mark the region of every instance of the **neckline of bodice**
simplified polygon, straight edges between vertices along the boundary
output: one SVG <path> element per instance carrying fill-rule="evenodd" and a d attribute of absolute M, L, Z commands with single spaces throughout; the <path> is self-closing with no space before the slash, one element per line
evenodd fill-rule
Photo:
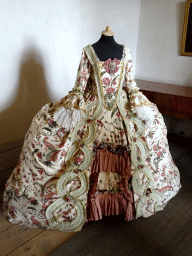
<path fill-rule="evenodd" d="M 97 55 L 92 45 L 90 43 L 89 45 L 92 50 L 92 51 L 94 54 L 96 58 L 99 63 L 103 63 L 108 60 L 109 59 L 110 59 L 112 58 L 108 58 L 107 60 L 103 61 L 100 60 Z M 121 64 L 124 60 L 125 58 L 125 45 L 123 45 L 123 52 L 122 56 L 120 60 L 116 58 L 113 58 L 120 61 Z"/>

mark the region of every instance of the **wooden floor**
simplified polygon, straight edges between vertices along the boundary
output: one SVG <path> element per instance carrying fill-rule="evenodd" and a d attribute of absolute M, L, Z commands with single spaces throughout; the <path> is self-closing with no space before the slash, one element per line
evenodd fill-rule
<path fill-rule="evenodd" d="M 62 244 L 68 239 L 78 232 L 63 232 L 59 231 L 47 230 L 33 228 L 29 228 L 24 226 L 18 225 L 14 225 L 6 220 L 2 214 L 2 209 L 0 209 L 0 256 L 8 255 L 11 256 L 42 256 L 47 255 L 53 251 Z M 2 196 L 3 190 L 1 190 L 0 196 L 2 202 Z"/>

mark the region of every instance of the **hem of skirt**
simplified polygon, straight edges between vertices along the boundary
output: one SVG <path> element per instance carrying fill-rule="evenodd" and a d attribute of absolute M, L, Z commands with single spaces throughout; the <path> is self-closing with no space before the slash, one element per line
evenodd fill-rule
<path fill-rule="evenodd" d="M 104 216 L 115 215 L 124 214 L 126 223 L 127 222 L 135 219 L 135 212 L 134 203 L 129 200 L 125 199 L 120 193 L 113 193 L 115 194 L 107 193 L 98 193 L 93 200 L 93 197 L 87 205 L 87 213 L 86 222 L 93 221 L 101 220 Z"/>

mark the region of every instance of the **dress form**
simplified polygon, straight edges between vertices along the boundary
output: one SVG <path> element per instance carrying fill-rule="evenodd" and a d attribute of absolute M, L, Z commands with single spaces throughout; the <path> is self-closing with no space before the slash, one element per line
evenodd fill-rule
<path fill-rule="evenodd" d="M 102 31 L 102 34 L 99 40 L 95 43 L 92 46 L 97 56 L 100 61 L 104 61 L 108 59 L 109 58 L 113 59 L 116 58 L 120 60 L 122 60 L 121 59 L 123 55 L 123 45 L 118 44 L 114 39 L 114 34 L 109 26 L 108 27 L 107 25 L 106 30 Z"/>

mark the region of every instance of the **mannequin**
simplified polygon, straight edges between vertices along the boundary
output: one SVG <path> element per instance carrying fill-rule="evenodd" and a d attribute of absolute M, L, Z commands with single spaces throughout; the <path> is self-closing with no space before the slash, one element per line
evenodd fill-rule
<path fill-rule="evenodd" d="M 108 27 L 107 25 L 106 30 L 102 31 L 102 34 L 99 40 L 91 46 L 94 48 L 96 54 L 100 61 L 104 61 L 108 59 L 109 58 L 113 59 L 116 58 L 120 60 L 122 58 L 123 52 L 123 45 L 118 44 L 114 39 L 114 34 L 109 26 Z"/>

